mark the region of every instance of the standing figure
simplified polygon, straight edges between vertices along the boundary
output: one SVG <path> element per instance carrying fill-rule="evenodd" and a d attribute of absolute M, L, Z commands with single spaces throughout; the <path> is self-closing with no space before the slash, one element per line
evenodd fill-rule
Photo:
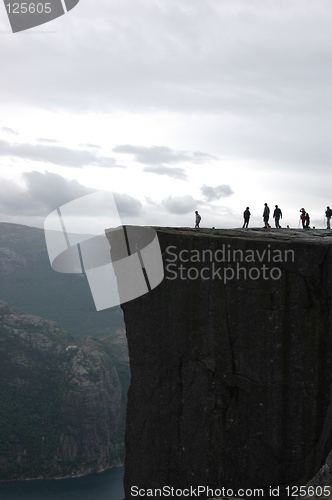
<path fill-rule="evenodd" d="M 300 219 L 302 223 L 302 227 L 304 230 L 305 226 L 306 218 L 306 213 L 304 208 L 301 208 L 300 210 L 301 216 L 300 214 Z"/>
<path fill-rule="evenodd" d="M 275 224 L 276 228 L 281 228 L 280 224 L 279 223 L 281 217 L 282 219 L 282 214 L 281 209 L 277 206 L 279 205 L 275 205 L 275 209 L 273 215 L 274 220 L 275 218 Z"/>
<path fill-rule="evenodd" d="M 244 221 L 243 228 L 248 228 L 248 226 L 250 218 L 251 212 L 250 214 L 249 207 L 246 207 L 246 209 L 243 214 Z"/>
<path fill-rule="evenodd" d="M 307 229 L 311 228 L 309 227 L 310 223 L 310 217 L 308 212 L 306 212 L 305 217 L 305 224 L 304 228 Z"/>
<path fill-rule="evenodd" d="M 269 221 L 270 210 L 266 202 L 264 205 L 263 219 L 265 226 L 264 224 L 264 228 L 269 228 L 272 226 L 270 226 L 268 221 Z"/>
<path fill-rule="evenodd" d="M 327 229 L 331 229 L 330 222 L 332 215 L 332 209 L 328 206 L 327 205 L 327 209 L 325 213 L 325 214 L 327 221 Z"/>
<path fill-rule="evenodd" d="M 195 212 L 195 228 L 199 228 L 200 220 L 201 222 L 201 217 L 197 210 Z"/>

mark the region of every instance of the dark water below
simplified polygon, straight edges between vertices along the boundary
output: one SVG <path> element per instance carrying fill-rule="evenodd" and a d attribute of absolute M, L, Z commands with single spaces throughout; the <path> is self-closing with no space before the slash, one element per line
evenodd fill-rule
<path fill-rule="evenodd" d="M 123 500 L 124 496 L 123 481 L 124 467 L 106 470 L 108 471 L 83 477 L 58 480 L 42 480 L 8 483 L 0 483 L 0 499 L 3 500 L 59 500 Z"/>

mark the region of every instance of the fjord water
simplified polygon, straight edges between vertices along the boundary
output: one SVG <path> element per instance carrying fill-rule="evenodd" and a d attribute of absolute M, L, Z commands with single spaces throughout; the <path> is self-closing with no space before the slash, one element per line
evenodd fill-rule
<path fill-rule="evenodd" d="M 72 478 L 60 480 L 39 480 L 19 482 L 4 483 L 0 484 L 0 499 L 3 500 L 92 500 L 123 500 L 124 496 L 123 481 L 124 467 L 113 468 L 98 474 L 93 474 L 78 478 Z"/>

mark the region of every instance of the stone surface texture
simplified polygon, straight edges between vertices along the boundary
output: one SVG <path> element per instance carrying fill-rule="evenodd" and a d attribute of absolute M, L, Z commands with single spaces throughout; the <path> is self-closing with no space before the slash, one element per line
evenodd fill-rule
<path fill-rule="evenodd" d="M 0 420 L 1 427 L 0 446 L 0 480 L 12 480 L 42 477 L 47 478 L 80 475 L 123 464 L 124 456 L 123 428 L 124 400 L 118 374 L 105 343 L 91 338 L 74 339 L 55 323 L 20 311 L 0 300 L 0 393 L 1 397 Z"/>
<path fill-rule="evenodd" d="M 143 488 L 160 488 L 165 485 L 181 488 L 204 485 L 214 488 L 259 488 L 280 487 L 282 497 L 286 485 L 306 485 L 322 467 L 332 447 L 332 410 L 331 393 L 332 333 L 331 329 L 332 243 L 331 232 L 323 230 L 228 230 L 176 228 L 156 228 L 163 256 L 166 277 L 159 286 L 144 296 L 122 305 L 126 327 L 131 369 L 131 383 L 128 396 L 126 439 L 125 484 L 126 500 L 130 499 L 130 489 L 133 484 Z M 211 275 L 212 264 L 221 269 L 219 277 Z M 225 268 L 228 277 L 235 271 L 234 279 L 224 280 Z M 189 263 L 174 259 L 182 252 L 182 260 L 190 258 Z M 207 252 L 202 262 L 204 250 L 212 251 L 212 260 Z M 182 280 L 179 267 L 182 263 L 184 268 Z M 239 251 L 229 256 L 225 250 Z M 204 269 L 203 277 L 193 278 Z M 242 268 L 237 279 L 237 264 Z M 220 261 L 224 248 L 224 262 Z M 261 269 L 265 265 L 265 278 Z"/>

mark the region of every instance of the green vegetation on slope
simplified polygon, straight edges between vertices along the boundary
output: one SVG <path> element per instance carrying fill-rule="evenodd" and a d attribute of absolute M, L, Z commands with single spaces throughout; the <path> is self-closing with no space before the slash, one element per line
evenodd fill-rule
<path fill-rule="evenodd" d="M 54 323 L 21 312 L 0 301 L 0 460 L 0 480 L 7 480 L 44 477 L 57 477 L 87 473 L 123 463 L 124 457 L 124 429 L 126 396 L 129 380 L 128 356 L 124 332 L 118 332 L 101 341 L 90 338 L 75 340 Z"/>

